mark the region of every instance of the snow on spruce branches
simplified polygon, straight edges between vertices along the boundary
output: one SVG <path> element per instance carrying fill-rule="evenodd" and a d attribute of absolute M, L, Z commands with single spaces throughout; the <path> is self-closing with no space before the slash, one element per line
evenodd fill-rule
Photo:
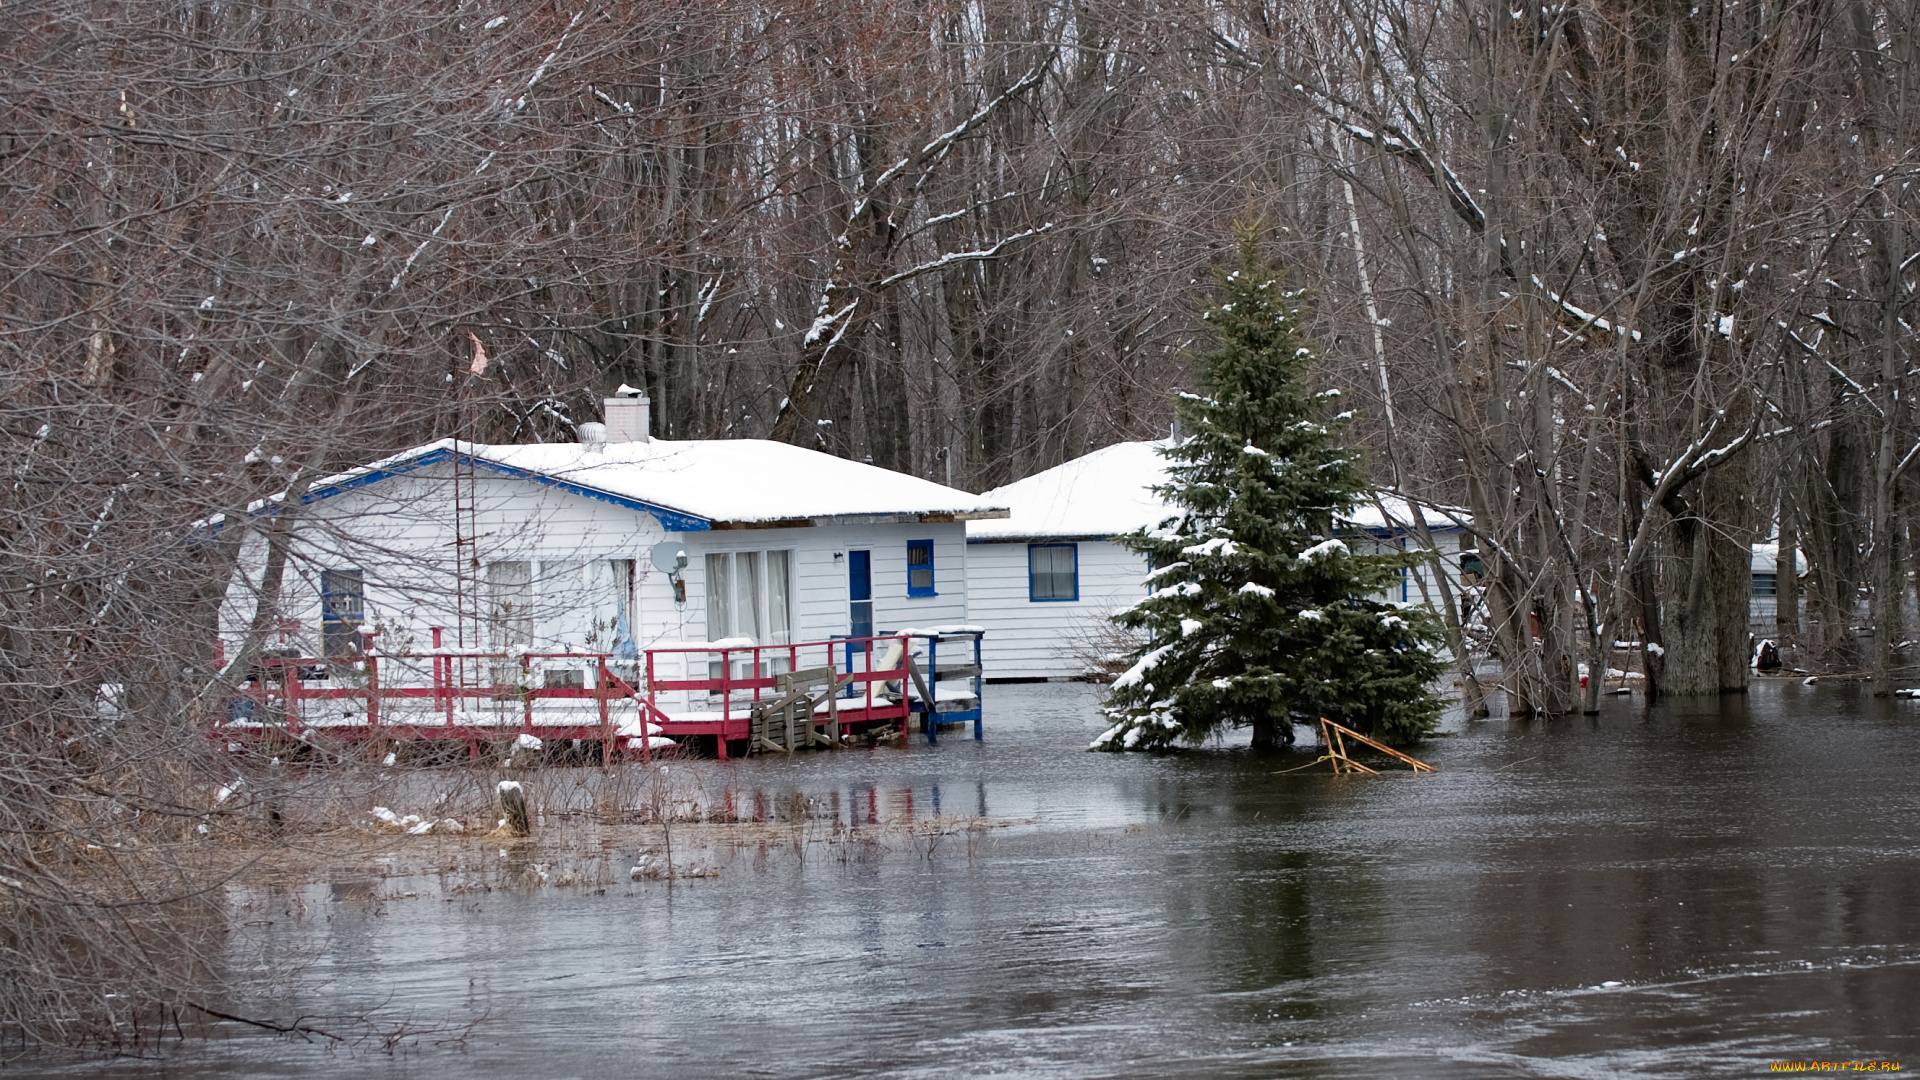
<path fill-rule="evenodd" d="M 1148 749 L 1201 741 L 1226 727 L 1251 726 L 1256 746 L 1291 743 L 1293 719 L 1326 716 L 1390 742 L 1409 742 L 1431 733 L 1442 704 L 1426 687 L 1442 670 L 1433 648 L 1440 637 L 1429 612 L 1374 599 L 1399 585 L 1399 572 L 1418 558 L 1398 554 L 1356 555 L 1340 527 L 1368 489 L 1356 453 L 1338 442 L 1346 416 L 1325 416 L 1323 406 L 1335 397 L 1308 390 L 1313 354 L 1301 339 L 1303 293 L 1283 289 L 1279 275 L 1262 265 L 1255 229 L 1240 229 L 1240 269 L 1219 275 L 1220 300 L 1203 313 L 1216 347 L 1195 357 L 1204 395 L 1182 395 L 1175 408 L 1191 437 L 1168 449 L 1170 482 L 1155 491 L 1178 511 L 1159 525 L 1123 541 L 1151 560 L 1150 597 L 1115 615 L 1116 621 L 1149 637 L 1114 685 L 1105 710 L 1113 724 L 1091 745 L 1094 750 Z"/>

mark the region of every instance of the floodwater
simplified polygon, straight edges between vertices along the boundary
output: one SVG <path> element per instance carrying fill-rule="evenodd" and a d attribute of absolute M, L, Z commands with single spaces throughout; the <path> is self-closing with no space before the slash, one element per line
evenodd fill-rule
<path fill-rule="evenodd" d="M 1742 700 L 1643 706 L 1618 698 L 1598 718 L 1462 723 L 1422 752 L 1441 772 L 1338 778 L 1228 746 L 1165 757 L 1081 753 L 1100 727 L 1095 687 L 989 686 L 986 741 L 943 734 L 940 744 L 698 765 L 774 805 L 797 794 L 846 817 L 974 813 L 1027 823 L 885 851 L 820 845 L 812 856 L 741 850 L 710 880 L 619 882 L 606 890 L 534 888 L 421 899 L 330 903 L 325 889 L 289 935 L 325 930 L 325 952 L 287 1013 L 407 1009 L 422 1023 L 487 1017 L 458 1045 L 425 1035 L 391 1054 L 244 1036 L 167 1048 L 167 1065 L 88 1065 L 86 1073 L 223 1077 L 1478 1077 L 1757 1076 L 1774 1060 L 1895 1061 L 1920 1070 L 1920 702 L 1876 701 L 1853 689 L 1766 683 Z"/>

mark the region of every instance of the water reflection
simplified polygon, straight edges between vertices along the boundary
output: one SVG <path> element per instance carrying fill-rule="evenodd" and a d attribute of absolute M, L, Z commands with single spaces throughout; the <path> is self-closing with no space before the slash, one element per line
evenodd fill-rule
<path fill-rule="evenodd" d="M 1440 774 L 1336 778 L 1230 748 L 1165 758 L 1081 754 L 1099 726 L 1090 687 L 991 687 L 987 740 L 734 762 L 704 770 L 699 781 L 736 820 L 872 826 L 975 815 L 1032 824 L 897 845 L 850 841 L 817 858 L 760 845 L 731 855 L 720 880 L 615 882 L 598 892 L 542 886 L 539 866 L 502 864 L 519 887 L 451 896 L 444 883 L 416 881 L 422 900 L 309 905 L 326 919 L 327 951 L 295 1007 L 324 1012 L 386 999 L 425 1013 L 494 1017 L 464 1050 L 328 1060 L 249 1038 L 186 1053 L 196 1075 L 961 1076 L 1754 1076 L 1775 1058 L 1920 1058 L 1912 1020 L 1920 982 L 1920 704 L 1877 701 L 1846 690 L 1769 684 L 1745 700 L 1667 703 L 1650 710 L 1614 700 L 1601 717 L 1463 725 L 1425 752 Z M 272 932 L 313 933 L 313 916 L 278 923 Z"/>
<path fill-rule="evenodd" d="M 846 826 L 904 823 L 949 817 L 988 817 L 990 813 L 985 779 L 961 784 L 947 783 L 945 799 L 938 779 L 920 787 L 908 784 L 857 783 L 820 790 L 784 784 L 775 786 L 742 786 L 737 778 L 729 778 L 732 782 L 722 789 L 717 800 L 685 799 L 673 804 L 676 819 L 761 822 L 837 822 Z M 658 820 L 651 807 L 641 806 L 635 820 L 643 822 Z M 712 767 L 727 770 L 747 768 L 738 764 Z"/>

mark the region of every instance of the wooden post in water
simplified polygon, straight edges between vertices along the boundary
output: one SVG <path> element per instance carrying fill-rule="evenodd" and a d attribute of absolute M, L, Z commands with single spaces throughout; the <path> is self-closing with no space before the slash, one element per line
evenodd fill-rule
<path fill-rule="evenodd" d="M 502 828 L 508 836 L 525 837 L 531 834 L 530 819 L 524 789 L 518 781 L 504 780 L 497 783 L 496 792 L 503 820 Z"/>
<path fill-rule="evenodd" d="M 926 706 L 924 729 L 929 743 L 937 742 L 937 699 L 923 675 L 919 670 L 909 650 L 905 656 L 905 664 L 914 686 L 919 693 Z M 910 709 L 908 716 L 901 720 L 901 731 L 904 736 L 910 724 Z M 905 695 L 903 686 L 902 699 Z"/>

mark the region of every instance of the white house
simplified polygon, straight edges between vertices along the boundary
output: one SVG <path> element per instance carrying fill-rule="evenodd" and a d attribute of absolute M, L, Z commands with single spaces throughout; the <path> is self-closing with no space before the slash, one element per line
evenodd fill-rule
<path fill-rule="evenodd" d="M 969 620 L 987 630 L 982 649 L 989 680 L 1076 678 L 1098 667 L 1100 658 L 1128 646 L 1107 616 L 1145 596 L 1146 559 L 1115 542 L 1118 536 L 1160 523 L 1169 509 L 1149 488 L 1166 482 L 1165 441 L 1119 443 L 982 495 L 988 502 L 1010 508 L 1009 516 L 967 523 Z M 1378 504 L 1357 507 L 1351 525 L 1371 538 L 1361 551 L 1401 550 L 1408 545 L 1412 525 L 1405 501 L 1383 496 Z M 1459 580 L 1460 525 L 1431 511 L 1426 519 L 1451 581 Z M 1419 602 L 1433 570 L 1430 564 L 1405 577 L 1393 600 Z"/>
<path fill-rule="evenodd" d="M 548 686 L 592 685 L 594 671 L 566 655 L 606 654 L 628 660 L 626 679 L 639 682 L 644 651 L 681 644 L 769 647 L 963 623 L 967 614 L 965 521 L 1005 513 L 992 500 L 913 477 L 793 446 L 761 440 L 669 441 L 648 438 L 645 397 L 609 399 L 607 425 L 583 424 L 581 442 L 497 446 L 442 439 L 320 481 L 302 497 L 278 610 L 278 644 L 289 656 L 356 657 L 368 643 L 379 655 L 530 654 L 540 658 L 521 679 Z M 222 646 L 232 651 L 254 617 L 266 546 L 257 528 L 248 535 L 221 622 Z M 733 655 L 763 677 L 823 661 L 765 649 Z M 685 667 L 705 671 L 709 655 L 688 653 Z M 271 499 L 255 515 L 281 512 Z"/>
<path fill-rule="evenodd" d="M 1770 635 L 1775 625 L 1779 594 L 1778 571 L 1779 554 L 1777 540 L 1751 545 L 1751 577 L 1750 620 L 1757 627 L 1761 628 L 1763 636 Z M 1796 551 L 1796 578 L 1806 576 L 1808 564 L 1804 553 Z"/>

